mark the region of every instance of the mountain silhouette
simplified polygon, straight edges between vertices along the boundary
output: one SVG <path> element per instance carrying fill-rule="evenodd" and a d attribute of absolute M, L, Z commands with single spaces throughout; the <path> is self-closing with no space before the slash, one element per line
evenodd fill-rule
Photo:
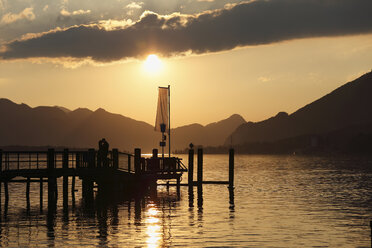
<path fill-rule="evenodd" d="M 138 121 L 121 115 L 108 112 L 103 109 L 98 109 L 94 111 L 84 108 L 79 108 L 72 111 L 66 108 L 59 106 L 50 107 L 44 106 L 32 108 L 25 104 L 17 104 L 7 99 L 0 99 L 0 113 L 2 117 L 0 124 L 0 146 L 21 146 L 34 147 L 49 146 L 77 148 L 97 147 L 98 141 L 104 137 L 109 141 L 111 149 L 115 147 L 121 150 L 132 151 L 137 147 L 141 148 L 145 152 L 149 152 L 154 148 L 158 148 L 161 137 L 160 133 L 154 131 L 154 126 L 142 121 Z M 199 124 L 195 124 L 172 129 L 172 151 L 186 148 L 191 141 L 197 145 L 222 145 L 227 136 L 231 134 L 237 126 L 245 122 L 241 116 L 237 115 L 233 115 L 227 119 L 204 126 Z"/>
<path fill-rule="evenodd" d="M 263 121 L 257 122 L 250 122 L 240 125 L 225 141 L 225 145 L 228 146 L 232 140 L 233 145 L 240 145 L 257 142 L 276 142 L 280 140 L 307 135 L 333 134 L 338 133 L 339 136 L 348 133 L 349 136 L 370 129 L 367 127 L 372 125 L 372 98 L 371 94 L 372 90 L 372 72 L 369 72 L 355 80 L 347 83 L 321 98 L 303 107 L 290 115 L 284 112 L 280 112 L 275 116 Z"/>
<path fill-rule="evenodd" d="M 198 124 L 193 124 L 176 128 L 172 132 L 174 138 L 173 139 L 175 143 L 175 149 L 182 149 L 186 147 L 191 143 L 195 145 L 212 146 L 218 146 L 222 145 L 228 136 L 239 126 L 246 122 L 239 114 L 235 114 L 226 119 L 212 123 L 205 126 Z"/>

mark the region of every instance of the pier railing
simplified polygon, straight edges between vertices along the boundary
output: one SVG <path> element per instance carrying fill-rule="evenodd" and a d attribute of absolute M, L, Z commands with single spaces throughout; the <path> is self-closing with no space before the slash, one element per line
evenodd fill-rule
<path fill-rule="evenodd" d="M 120 152 L 116 149 L 108 152 L 106 160 L 101 158 L 99 152 L 92 149 L 85 151 L 71 151 L 67 150 L 57 151 L 52 150 L 44 151 L 0 151 L 0 171 L 31 170 L 48 169 L 48 161 L 53 158 L 52 168 L 57 169 L 67 168 L 71 169 L 84 168 L 95 168 L 104 167 L 117 169 L 129 172 L 134 172 L 134 159 L 132 154 Z"/>
<path fill-rule="evenodd" d="M 135 169 L 134 168 L 134 156 L 131 154 L 122 152 L 118 152 L 118 169 L 134 173 Z"/>
<path fill-rule="evenodd" d="M 1 171 L 11 170 L 38 169 L 48 169 L 48 151 L 1 151 Z M 83 166 L 87 163 L 87 160 L 85 159 L 87 156 L 85 151 L 70 151 L 66 153 L 65 151 L 53 151 L 54 163 L 54 168 L 66 168 L 67 164 L 67 168 L 77 168 L 79 164 Z"/>
<path fill-rule="evenodd" d="M 56 151 L 52 148 L 47 151 L 0 151 L 0 172 L 10 171 L 31 170 L 58 169 L 77 169 L 110 168 L 132 173 L 169 173 L 186 172 L 187 168 L 183 164 L 180 158 L 173 157 L 169 158 L 143 158 L 139 153 L 137 158 L 132 154 L 120 152 L 116 149 L 114 149 L 103 156 L 99 151 L 92 149 L 81 151 L 71 151 L 67 149 L 60 151 Z M 139 161 L 136 166 L 136 160 Z"/>
<path fill-rule="evenodd" d="M 176 157 L 167 157 L 165 158 L 142 158 L 141 161 L 141 169 L 142 173 L 171 173 L 182 172 L 186 172 L 187 170 L 186 166 L 182 163 L 181 159 Z"/>

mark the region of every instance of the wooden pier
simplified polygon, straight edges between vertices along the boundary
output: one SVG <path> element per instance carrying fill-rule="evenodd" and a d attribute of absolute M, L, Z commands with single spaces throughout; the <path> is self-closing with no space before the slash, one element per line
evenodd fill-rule
<path fill-rule="evenodd" d="M 177 186 L 178 193 L 181 186 L 198 187 L 198 192 L 202 192 L 202 184 L 227 184 L 231 192 L 234 187 L 234 149 L 229 150 L 229 181 L 203 181 L 203 148 L 197 149 L 197 181 L 194 181 L 194 149 L 189 149 L 188 170 L 183 164 L 180 158 L 174 157 L 167 157 L 161 158 L 157 157 L 157 149 L 153 149 L 153 156 L 148 158 L 142 157 L 140 148 L 136 148 L 133 154 L 119 152 L 117 148 L 108 152 L 108 157 L 102 158 L 99 151 L 92 149 L 85 151 L 73 151 L 66 149 L 59 151 L 52 149 L 45 151 L 0 151 L 0 212 L 1 210 L 1 183 L 4 187 L 5 210 L 6 212 L 9 200 L 9 183 L 26 183 L 26 202 L 27 210 L 30 210 L 30 183 L 39 183 L 40 210 L 43 210 L 43 184 L 47 182 L 48 208 L 55 208 L 58 196 L 57 178 L 62 178 L 62 188 L 63 208 L 68 210 L 69 192 L 71 196 L 73 205 L 75 205 L 75 186 L 76 178 L 81 180 L 83 198 L 88 201 L 94 199 L 94 188 L 105 195 L 117 192 L 142 192 L 147 189 L 156 188 L 158 180 L 166 181 L 165 186 Z M 183 172 L 188 172 L 188 182 L 181 184 L 181 179 Z M 175 179 L 175 183 L 168 182 Z"/>
<path fill-rule="evenodd" d="M 43 183 L 47 183 L 48 187 L 48 208 L 56 206 L 58 194 L 57 178 L 63 177 L 63 188 L 62 192 L 64 209 L 68 209 L 69 187 L 71 187 L 71 197 L 74 204 L 75 200 L 75 181 L 77 177 L 81 180 L 82 190 L 82 194 L 85 199 L 94 199 L 94 193 L 93 188 L 97 187 L 99 191 L 108 194 L 118 191 L 138 191 L 156 185 L 157 180 L 170 180 L 175 179 L 178 185 L 183 172 L 188 171 L 179 158 L 173 157 L 162 159 L 154 159 L 141 157 L 141 149 L 135 149 L 134 154 L 123 153 L 115 149 L 108 153 L 108 157 L 103 160 L 100 156 L 99 152 L 93 149 L 86 151 L 71 151 L 67 149 L 60 151 L 50 149 L 47 151 L 4 151 L 0 150 L 0 195 L 1 193 L 1 184 L 4 184 L 5 204 L 7 210 L 9 199 L 9 183 L 26 183 L 26 199 L 27 209 L 30 210 L 30 183 L 39 183 L 40 187 L 40 210 L 43 210 Z M 69 186 L 69 178 L 71 178 L 71 186 Z"/>

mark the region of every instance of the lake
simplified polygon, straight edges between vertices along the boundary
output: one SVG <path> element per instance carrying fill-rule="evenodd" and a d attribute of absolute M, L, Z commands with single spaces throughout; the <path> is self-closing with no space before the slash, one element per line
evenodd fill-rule
<path fill-rule="evenodd" d="M 10 197 L 8 211 L 4 215 L 4 204 L 2 208 L 0 234 L 0 246 L 5 247 L 33 246 L 42 247 L 60 246 L 135 247 L 324 247 L 370 247 L 371 242 L 369 222 L 372 218 L 372 158 L 364 157 L 338 157 L 235 155 L 235 189 L 230 193 L 226 185 L 204 185 L 201 193 L 196 187 L 190 193 L 187 187 L 182 187 L 178 195 L 175 187 L 158 186 L 157 191 L 142 197 L 133 198 L 123 195 L 110 199 L 98 195 L 95 204 L 89 204 L 81 199 L 81 181 L 77 179 L 76 206 L 72 207 L 71 198 L 68 212 L 63 211 L 62 204 L 61 187 L 56 212 L 47 212 L 47 185 L 44 183 L 44 211 L 39 211 L 39 183 L 31 183 L 31 210 L 26 212 L 25 183 L 10 183 L 9 188 Z M 228 180 L 228 155 L 204 155 L 204 180 Z M 181 156 L 186 164 L 188 156 Z M 187 175 L 183 175 L 183 182 L 187 182 Z M 4 203 L 4 193 L 0 202 Z M 59 179 L 59 186 L 63 185 Z"/>

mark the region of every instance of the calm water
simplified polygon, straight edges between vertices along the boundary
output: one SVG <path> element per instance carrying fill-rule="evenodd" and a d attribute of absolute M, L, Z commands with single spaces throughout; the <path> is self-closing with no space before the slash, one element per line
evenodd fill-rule
<path fill-rule="evenodd" d="M 76 207 L 72 208 L 70 199 L 70 207 L 67 213 L 62 211 L 61 188 L 56 214 L 48 213 L 47 207 L 40 213 L 38 183 L 31 183 L 31 212 L 26 212 L 25 184 L 17 183 L 10 184 L 10 198 L 8 212 L 5 217 L 3 206 L 0 230 L 0 246 L 36 246 L 40 247 L 53 246 L 66 246 L 141 247 L 167 247 L 171 246 L 210 247 L 370 247 L 370 233 L 369 222 L 372 218 L 372 158 L 332 157 L 272 156 L 244 156 L 235 156 L 236 182 L 234 195 L 230 195 L 226 185 L 203 185 L 203 192 L 194 191 L 189 193 L 187 187 L 182 187 L 179 196 L 173 186 L 169 190 L 159 185 L 157 193 L 136 199 L 129 199 L 123 196 L 110 201 L 99 197 L 94 205 L 87 205 L 81 202 L 79 180 L 77 182 Z M 228 155 L 206 155 L 204 159 L 205 167 L 204 180 L 228 180 Z M 48 198 L 45 190 L 44 199 Z M 187 181 L 186 174 L 183 181 Z"/>

